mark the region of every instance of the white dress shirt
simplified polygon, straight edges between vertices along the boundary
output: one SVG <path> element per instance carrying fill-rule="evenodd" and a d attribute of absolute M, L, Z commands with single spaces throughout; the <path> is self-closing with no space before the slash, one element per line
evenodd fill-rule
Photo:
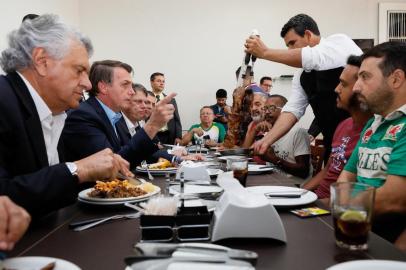
<path fill-rule="evenodd" d="M 362 53 L 361 49 L 355 44 L 351 38 L 343 34 L 336 34 L 325 38 L 321 38 L 320 43 L 313 47 L 304 47 L 301 52 L 303 69 L 300 69 L 295 72 L 292 82 L 292 91 L 287 103 L 283 108 L 282 111 L 286 112 L 290 112 L 294 114 L 298 120 L 303 116 L 309 103 L 308 98 L 300 83 L 300 79 L 302 72 L 309 72 L 312 70 L 323 71 L 345 66 L 348 58 L 351 55 L 361 55 Z"/>
<path fill-rule="evenodd" d="M 122 115 L 124 118 L 126 124 L 132 138 L 136 133 L 136 129 L 139 125 L 136 121 L 135 125 L 123 112 Z"/>
<path fill-rule="evenodd" d="M 27 87 L 34 102 L 40 120 L 45 143 L 49 165 L 54 165 L 59 163 L 59 155 L 57 149 L 58 144 L 60 136 L 64 126 L 65 121 L 67 116 L 65 112 L 55 115 L 53 115 L 51 111 L 47 105 L 41 97 L 33 87 L 28 80 L 27 80 L 19 73 L 18 73 L 23 80 Z"/>

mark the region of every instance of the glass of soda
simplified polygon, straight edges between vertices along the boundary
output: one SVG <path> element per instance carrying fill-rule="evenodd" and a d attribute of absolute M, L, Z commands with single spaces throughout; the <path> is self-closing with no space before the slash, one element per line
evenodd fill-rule
<path fill-rule="evenodd" d="M 231 158 L 227 159 L 227 168 L 229 171 L 233 171 L 233 176 L 240 182 L 242 186 L 246 187 L 246 181 L 248 173 L 248 158 L 242 156 L 242 157 Z"/>
<path fill-rule="evenodd" d="M 367 243 L 368 239 L 368 235 L 371 228 L 371 218 L 374 206 L 375 192 L 375 188 L 365 184 L 354 182 L 345 182 L 343 183 L 335 183 L 330 186 L 331 196 L 331 207 L 335 232 L 336 245 L 340 247 L 351 250 L 366 250 L 368 247 Z"/>

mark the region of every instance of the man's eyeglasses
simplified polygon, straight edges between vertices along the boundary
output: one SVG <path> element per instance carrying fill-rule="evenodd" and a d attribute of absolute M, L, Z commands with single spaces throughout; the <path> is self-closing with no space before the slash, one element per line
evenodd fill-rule
<path fill-rule="evenodd" d="M 264 111 L 267 111 L 274 112 L 278 109 L 282 109 L 283 108 L 278 106 L 272 105 L 265 105 L 264 107 Z"/>
<path fill-rule="evenodd" d="M 271 84 L 262 84 L 264 87 L 269 88 L 273 88 L 273 85 Z"/>

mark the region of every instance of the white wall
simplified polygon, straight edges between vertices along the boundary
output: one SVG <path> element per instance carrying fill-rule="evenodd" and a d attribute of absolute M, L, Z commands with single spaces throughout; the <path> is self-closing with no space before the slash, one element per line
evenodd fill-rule
<path fill-rule="evenodd" d="M 1 14 L 0 33 L 0 52 L 7 47 L 7 38 L 8 33 L 17 28 L 21 23 L 22 19 L 25 15 L 31 13 L 36 14 L 53 13 L 58 14 L 69 24 L 79 27 L 79 6 L 78 4 L 79 0 L 9 0 L 0 0 L 0 5 L 2 10 Z"/>
<path fill-rule="evenodd" d="M 36 13 L 53 12 L 59 14 L 67 21 L 79 26 L 82 31 L 90 36 L 94 44 L 95 52 L 92 60 L 115 59 L 127 62 L 135 68 L 134 81 L 141 83 L 150 88 L 149 75 L 157 70 L 166 74 L 167 90 L 178 92 L 177 100 L 184 128 L 188 128 L 193 123 L 198 121 L 198 107 L 214 103 L 215 91 L 219 88 L 227 89 L 230 96 L 235 86 L 235 71 L 242 61 L 244 41 L 254 27 L 258 29 L 265 43 L 275 48 L 285 48 L 283 41 L 279 36 L 281 27 L 291 17 L 299 13 L 306 13 L 312 16 L 318 23 L 323 36 L 341 32 L 353 38 L 373 38 L 377 41 L 378 17 L 378 0 L 256 0 L 252 1 L 234 0 L 157 0 L 153 1 L 143 0 L 25 0 L 0 0 L 2 7 L 8 11 L 2 13 L 2 23 L 0 27 L 0 49 L 4 49 L 6 33 L 17 27 L 25 13 Z M 257 81 L 264 75 L 278 76 L 282 74 L 293 74 L 293 69 L 280 64 L 259 60 L 255 67 Z M 290 81 L 277 81 L 273 91 L 289 97 Z M 301 121 L 301 126 L 308 127 L 313 117 L 310 110 Z M 391 0 L 385 2 L 403 2 L 406 0 Z"/>

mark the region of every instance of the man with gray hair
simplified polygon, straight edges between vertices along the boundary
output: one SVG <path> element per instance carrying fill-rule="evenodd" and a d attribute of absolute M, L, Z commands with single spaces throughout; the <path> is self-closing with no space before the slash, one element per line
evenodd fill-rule
<path fill-rule="evenodd" d="M 78 106 L 84 90 L 90 89 L 91 85 L 88 77 L 89 65 L 89 58 L 93 50 L 89 39 L 60 21 L 56 15 L 42 15 L 37 18 L 23 22 L 18 30 L 13 31 L 9 36 L 9 48 L 3 51 L 0 58 L 0 65 L 8 75 L 0 76 L 0 150 L 0 193 L 8 196 L 16 203 L 27 209 L 33 215 L 44 214 L 75 202 L 79 184 L 89 181 L 115 178 L 118 171 L 129 175 L 128 163 L 109 149 L 105 149 L 91 156 L 72 162 L 63 163 L 64 159 L 63 145 L 58 142 L 66 117 L 65 110 Z"/>

